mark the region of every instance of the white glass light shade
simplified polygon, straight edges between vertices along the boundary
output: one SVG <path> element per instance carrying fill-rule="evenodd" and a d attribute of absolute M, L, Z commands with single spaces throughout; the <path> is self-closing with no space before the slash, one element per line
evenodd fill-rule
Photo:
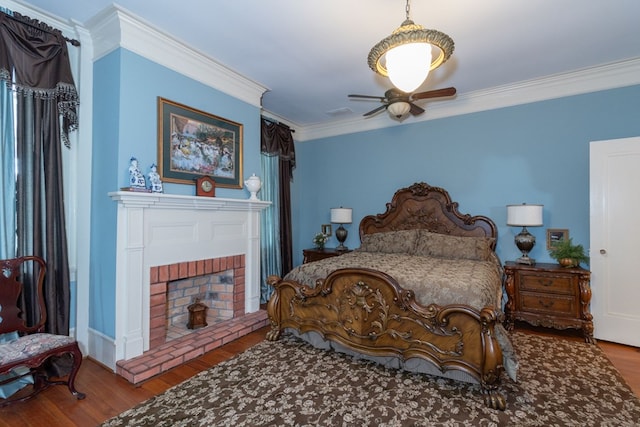
<path fill-rule="evenodd" d="M 512 226 L 543 226 L 543 205 L 535 204 L 521 204 L 519 205 L 507 205 L 507 225 Z"/>
<path fill-rule="evenodd" d="M 410 93 L 417 89 L 426 79 L 430 70 L 432 57 L 431 44 L 415 42 L 401 45 L 389 50 L 385 55 L 386 68 L 390 79 L 393 85 L 405 93 Z"/>
<path fill-rule="evenodd" d="M 395 102 L 391 104 L 387 107 L 389 114 L 397 118 L 400 118 L 405 115 L 410 111 L 410 104 L 406 102 Z"/>
<path fill-rule="evenodd" d="M 352 208 L 339 208 L 330 208 L 331 216 L 331 222 L 339 224 L 347 224 L 352 223 Z"/>

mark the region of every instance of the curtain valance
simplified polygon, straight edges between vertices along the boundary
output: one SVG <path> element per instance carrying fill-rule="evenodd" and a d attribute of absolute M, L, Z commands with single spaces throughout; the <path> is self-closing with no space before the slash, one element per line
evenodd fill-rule
<path fill-rule="evenodd" d="M 44 23 L 16 13 L 10 16 L 5 13 L 0 13 L 0 80 L 4 81 L 10 89 L 26 96 L 38 99 L 52 99 L 56 101 L 59 115 L 62 116 L 62 140 L 69 147 L 68 134 L 78 127 L 77 109 L 79 99 L 71 71 L 67 47 L 65 38 L 60 31 L 51 27 Z"/>
<path fill-rule="evenodd" d="M 288 161 L 291 173 L 295 167 L 295 149 L 292 131 L 288 126 L 262 119 L 261 134 L 261 152 L 266 155 L 274 156 L 278 155 L 281 161 Z"/>

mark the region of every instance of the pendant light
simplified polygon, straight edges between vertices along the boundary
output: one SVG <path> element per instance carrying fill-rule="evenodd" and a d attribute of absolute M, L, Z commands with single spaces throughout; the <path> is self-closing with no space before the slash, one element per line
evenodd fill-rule
<path fill-rule="evenodd" d="M 372 70 L 381 75 L 389 78 L 394 86 L 405 93 L 410 93 L 417 89 L 426 79 L 430 70 L 437 68 L 449 59 L 454 49 L 454 42 L 449 36 L 437 30 L 427 29 L 414 23 L 410 18 L 410 1 L 406 0 L 406 20 L 389 36 L 383 39 L 372 48 L 368 56 L 368 65 Z"/>

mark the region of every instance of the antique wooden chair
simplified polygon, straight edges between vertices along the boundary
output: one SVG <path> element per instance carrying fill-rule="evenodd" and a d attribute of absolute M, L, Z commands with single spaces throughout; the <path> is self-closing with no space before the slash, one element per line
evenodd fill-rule
<path fill-rule="evenodd" d="M 66 384 L 73 395 L 78 399 L 82 399 L 86 396 L 75 389 L 74 382 L 82 361 L 82 355 L 77 342 L 73 337 L 42 332 L 47 317 L 43 294 L 43 284 L 46 271 L 46 265 L 43 259 L 35 256 L 26 256 L 12 259 L 0 260 L 0 387 L 6 391 L 0 401 L 0 407 L 31 398 L 41 391 L 55 384 Z M 18 302 L 24 286 L 20 281 L 22 274 L 27 269 L 33 272 L 36 288 L 34 289 L 36 301 L 38 305 L 39 318 L 34 325 L 27 325 L 26 320 L 22 318 Z M 54 356 L 63 356 L 71 355 L 74 362 L 66 378 L 52 379 L 45 370 L 46 361 Z M 23 387 L 26 389 L 15 392 Z"/>

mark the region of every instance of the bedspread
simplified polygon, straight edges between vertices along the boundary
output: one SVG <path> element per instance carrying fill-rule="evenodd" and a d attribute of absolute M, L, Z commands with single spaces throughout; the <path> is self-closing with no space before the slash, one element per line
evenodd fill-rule
<path fill-rule="evenodd" d="M 417 302 L 423 305 L 434 303 L 442 306 L 453 304 L 466 304 L 478 310 L 490 305 L 500 310 L 502 293 L 501 268 L 494 260 L 482 261 L 463 259 L 453 259 L 403 254 L 368 252 L 356 250 L 339 256 L 301 265 L 293 270 L 284 279 L 293 280 L 314 287 L 316 280 L 327 277 L 332 271 L 342 268 L 369 268 L 385 272 L 395 279 L 404 288 L 414 291 Z"/>

